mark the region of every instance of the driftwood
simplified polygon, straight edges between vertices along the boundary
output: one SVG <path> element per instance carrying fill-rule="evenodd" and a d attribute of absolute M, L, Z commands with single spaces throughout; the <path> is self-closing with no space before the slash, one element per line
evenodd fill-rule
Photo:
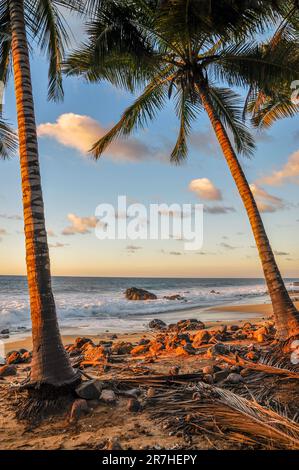
<path fill-rule="evenodd" d="M 254 370 L 268 374 L 278 375 L 282 375 L 290 379 L 295 379 L 299 380 L 299 373 L 295 371 L 266 364 L 259 363 L 255 363 L 251 361 L 246 360 L 237 355 L 235 356 L 229 356 L 219 355 L 218 358 L 230 364 L 235 365 L 239 365 L 248 369 Z"/>

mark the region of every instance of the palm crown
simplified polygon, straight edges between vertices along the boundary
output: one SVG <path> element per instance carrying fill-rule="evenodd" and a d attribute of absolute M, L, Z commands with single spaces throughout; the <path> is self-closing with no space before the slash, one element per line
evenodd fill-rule
<path fill-rule="evenodd" d="M 66 67 L 67 73 L 83 75 L 88 81 L 108 80 L 117 86 L 121 86 L 134 91 L 144 86 L 142 94 L 126 109 L 118 123 L 94 145 L 92 152 L 97 159 L 115 138 L 130 135 L 132 131 L 148 124 L 163 107 L 167 98 L 173 98 L 177 115 L 180 121 L 178 138 L 171 155 L 172 162 L 179 162 L 187 156 L 187 138 L 194 120 L 202 109 L 201 89 L 205 89 L 222 123 L 232 134 L 237 151 L 249 156 L 254 148 L 254 142 L 244 122 L 241 97 L 231 88 L 247 87 L 254 91 L 261 90 L 270 97 L 278 83 L 289 83 L 298 76 L 299 62 L 298 44 L 286 34 L 272 47 L 267 43 L 254 41 L 254 33 L 263 33 L 266 26 L 279 20 L 281 12 L 273 9 L 268 2 L 216 2 L 192 0 L 170 0 L 165 2 L 129 0 L 104 2 L 89 27 L 89 42 L 71 56 Z"/>

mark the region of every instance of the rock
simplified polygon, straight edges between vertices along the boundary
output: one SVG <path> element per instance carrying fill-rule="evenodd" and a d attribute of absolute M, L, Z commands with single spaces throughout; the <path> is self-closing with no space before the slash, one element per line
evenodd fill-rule
<path fill-rule="evenodd" d="M 179 374 L 180 369 L 181 368 L 177 366 L 173 366 L 169 371 L 169 375 L 174 376 Z"/>
<path fill-rule="evenodd" d="M 76 399 L 73 403 L 71 408 L 70 415 L 70 422 L 76 422 L 83 416 L 89 413 L 89 408 L 86 400 L 84 399 Z"/>
<path fill-rule="evenodd" d="M 99 380 L 93 379 L 95 380 L 90 380 L 82 382 L 76 389 L 76 394 L 81 398 L 88 400 L 96 399 L 99 398 L 102 390 L 102 384 Z"/>
<path fill-rule="evenodd" d="M 100 400 L 104 401 L 105 403 L 110 404 L 115 403 L 116 399 L 116 396 L 113 390 L 109 389 L 104 389 L 101 394 L 100 396 Z"/>
<path fill-rule="evenodd" d="M 105 450 L 123 450 L 123 449 L 118 439 L 119 438 L 114 437 L 109 439 L 105 447 Z"/>
<path fill-rule="evenodd" d="M 183 346 L 183 348 L 188 354 L 192 355 L 196 353 L 196 351 L 194 347 L 189 343 L 187 343 L 187 344 Z"/>
<path fill-rule="evenodd" d="M 239 330 L 241 328 L 237 325 L 230 325 L 229 327 L 229 331 L 234 332 Z"/>
<path fill-rule="evenodd" d="M 210 291 L 210 294 L 215 294 L 220 295 L 220 292 L 216 291 L 214 289 Z"/>
<path fill-rule="evenodd" d="M 150 346 L 149 342 L 148 344 L 140 345 L 139 345 L 135 347 L 131 350 L 131 355 L 136 356 L 143 354 L 144 354 L 149 351 Z"/>
<path fill-rule="evenodd" d="M 90 338 L 84 337 L 79 337 L 75 339 L 74 346 L 76 348 L 81 349 L 84 344 L 88 343 L 92 343 L 92 340 Z"/>
<path fill-rule="evenodd" d="M 256 335 L 256 338 L 257 342 L 262 343 L 266 340 L 266 338 L 264 334 L 260 334 Z"/>
<path fill-rule="evenodd" d="M 147 391 L 147 398 L 152 398 L 156 396 L 156 389 L 153 387 L 149 387 L 149 389 Z"/>
<path fill-rule="evenodd" d="M 17 370 L 15 366 L 13 365 L 5 365 L 1 367 L 0 368 L 0 377 L 6 377 L 13 376 L 17 375 Z"/>
<path fill-rule="evenodd" d="M 198 333 L 197 332 L 193 338 L 193 340 L 192 344 L 194 348 L 198 348 L 200 346 L 204 344 L 207 344 L 211 337 L 210 333 L 206 330 L 200 330 Z"/>
<path fill-rule="evenodd" d="M 21 354 L 17 351 L 13 351 L 11 354 L 10 352 L 6 359 L 7 364 L 17 364 L 22 363 L 22 358 Z"/>
<path fill-rule="evenodd" d="M 233 384 L 237 384 L 244 381 L 243 377 L 240 374 L 236 373 L 231 373 L 227 376 L 226 381 Z"/>
<path fill-rule="evenodd" d="M 253 328 L 252 324 L 250 322 L 246 322 L 245 324 L 244 322 L 243 329 L 244 330 L 249 330 Z"/>
<path fill-rule="evenodd" d="M 215 373 L 214 372 L 213 378 L 216 383 L 221 382 L 221 381 L 226 379 L 227 378 L 229 374 L 229 370 L 228 369 L 224 369 Z"/>
<path fill-rule="evenodd" d="M 187 356 L 190 354 L 185 350 L 185 346 L 180 346 L 182 345 L 178 346 L 175 350 L 175 354 L 178 356 Z"/>
<path fill-rule="evenodd" d="M 229 353 L 230 349 L 229 346 L 227 346 L 222 343 L 218 343 L 211 347 L 209 351 L 211 355 L 210 357 L 216 356 L 219 355 L 224 355 L 228 353 Z"/>
<path fill-rule="evenodd" d="M 174 295 L 165 296 L 162 298 L 169 300 L 176 300 L 181 301 L 186 300 L 185 297 L 180 296 L 182 295 L 176 294 L 172 294 Z"/>
<path fill-rule="evenodd" d="M 133 412 L 137 412 L 141 410 L 141 405 L 139 401 L 135 398 L 131 398 L 128 402 L 127 407 L 128 411 Z"/>
<path fill-rule="evenodd" d="M 213 384 L 214 382 L 213 375 L 209 374 L 205 374 L 207 375 L 204 375 L 203 380 L 205 383 L 209 384 Z"/>
<path fill-rule="evenodd" d="M 27 351 L 23 353 L 21 357 L 23 363 L 26 363 L 31 361 L 31 353 L 28 351 Z"/>
<path fill-rule="evenodd" d="M 138 345 L 146 345 L 150 343 L 150 340 L 146 338 L 141 338 L 139 342 L 138 341 Z"/>
<path fill-rule="evenodd" d="M 112 345 L 111 350 L 112 354 L 123 355 L 128 354 L 132 351 L 133 347 L 134 347 L 132 343 L 128 342 L 126 342 L 120 341 L 122 342 L 118 342 Z"/>
<path fill-rule="evenodd" d="M 125 295 L 128 300 L 153 300 L 157 299 L 157 296 L 154 294 L 146 290 L 138 288 L 132 287 L 133 288 L 129 288 L 125 291 Z"/>
<path fill-rule="evenodd" d="M 239 374 L 241 372 L 242 368 L 242 367 L 238 365 L 234 365 L 230 367 L 230 372 L 233 372 Z"/>
<path fill-rule="evenodd" d="M 205 366 L 202 370 L 203 374 L 207 375 L 214 374 L 215 370 L 213 365 L 207 365 L 209 366 Z"/>
<path fill-rule="evenodd" d="M 86 343 L 83 348 L 84 360 L 92 362 L 96 362 L 106 357 L 110 351 L 110 350 L 102 346 L 96 346 L 95 347 L 93 343 Z"/>
<path fill-rule="evenodd" d="M 4 329 L 0 331 L 0 334 L 5 335 L 9 335 L 10 331 L 9 329 Z"/>
<path fill-rule="evenodd" d="M 165 322 L 159 319 L 154 319 L 149 322 L 148 327 L 151 329 L 162 330 L 166 329 L 167 326 Z"/>
<path fill-rule="evenodd" d="M 221 325 L 218 329 L 218 333 L 221 334 L 225 334 L 227 331 L 227 326 L 225 325 Z"/>
<path fill-rule="evenodd" d="M 204 323 L 196 319 L 189 319 L 185 320 L 182 320 L 176 323 L 176 329 L 183 331 L 194 330 L 201 330 L 205 328 L 205 327 Z"/>

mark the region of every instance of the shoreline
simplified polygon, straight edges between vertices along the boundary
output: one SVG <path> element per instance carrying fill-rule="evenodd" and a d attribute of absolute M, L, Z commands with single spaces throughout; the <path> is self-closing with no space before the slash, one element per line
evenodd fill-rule
<path fill-rule="evenodd" d="M 264 304 L 256 304 L 222 305 L 210 307 L 203 309 L 196 307 L 188 309 L 184 311 L 180 310 L 172 312 L 176 314 L 178 320 L 194 317 L 204 322 L 208 329 L 220 324 L 230 324 L 234 322 L 242 323 L 253 319 L 257 322 L 261 321 L 266 317 L 272 315 L 272 306 L 268 303 Z M 77 336 L 87 336 L 96 342 L 102 340 L 109 340 L 113 334 L 117 335 L 118 340 L 133 341 L 145 336 L 150 336 L 155 334 L 145 326 L 142 329 L 129 332 L 119 329 L 115 332 L 114 328 L 108 331 L 94 330 L 93 331 L 78 327 L 68 328 L 61 328 L 62 339 L 64 344 L 72 343 Z M 32 349 L 31 331 L 10 335 L 10 338 L 2 340 L 4 347 L 5 353 L 11 350 L 23 348 L 28 349 Z M 299 302 L 295 302 L 296 307 L 299 308 Z M 162 320 L 167 320 L 164 314 Z M 154 317 L 159 317 L 159 315 L 154 315 Z"/>

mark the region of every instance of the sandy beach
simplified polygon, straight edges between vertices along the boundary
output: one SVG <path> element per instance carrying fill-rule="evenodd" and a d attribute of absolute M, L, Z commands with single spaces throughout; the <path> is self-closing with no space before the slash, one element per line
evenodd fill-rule
<path fill-rule="evenodd" d="M 272 314 L 272 309 L 271 304 L 247 304 L 245 305 L 227 305 L 215 306 L 204 309 L 194 308 L 182 310 L 176 312 L 177 321 L 182 319 L 195 318 L 205 322 L 207 328 L 212 328 L 216 326 L 233 323 L 237 321 L 239 325 L 254 318 L 254 322 L 259 322 Z M 119 341 L 137 341 L 145 334 L 151 335 L 152 333 L 146 328 L 130 333 L 113 329 L 112 331 L 95 333 L 81 328 L 74 328 L 70 329 L 62 329 L 63 344 L 73 343 L 76 337 L 86 335 L 95 342 L 107 340 L 111 339 L 111 334 L 117 334 Z M 31 350 L 32 346 L 31 335 L 30 331 L 15 335 L 11 335 L 8 339 L 4 339 L 3 342 L 6 353 L 11 350 L 23 348 Z M 156 316 L 163 319 L 167 323 L 168 317 L 171 313 L 171 318 L 173 318 L 173 312 Z M 299 308 L 299 301 L 295 305 Z"/>

